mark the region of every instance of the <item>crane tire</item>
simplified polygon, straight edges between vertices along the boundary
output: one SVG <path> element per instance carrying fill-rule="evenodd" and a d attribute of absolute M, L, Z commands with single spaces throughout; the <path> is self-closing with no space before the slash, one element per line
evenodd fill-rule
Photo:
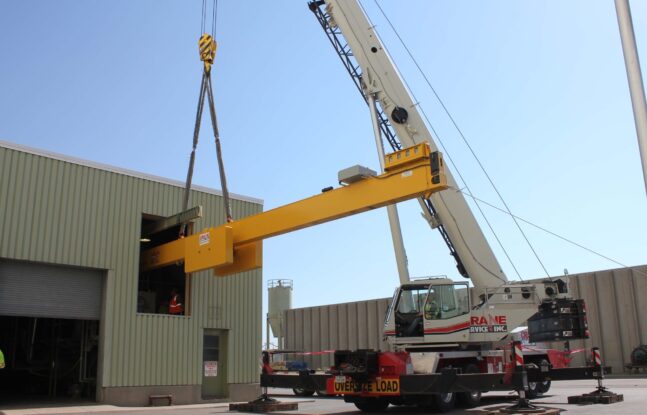
<path fill-rule="evenodd" d="M 384 398 L 363 398 L 354 402 L 354 403 L 357 408 L 363 412 L 382 412 L 387 409 L 389 405 L 389 401 Z"/>
<path fill-rule="evenodd" d="M 456 394 L 456 398 L 462 407 L 473 408 L 479 405 L 481 400 L 482 391 L 473 391 L 469 392 L 461 392 Z M 463 373 L 479 373 L 480 371 L 477 365 L 471 363 L 466 365 L 463 369 Z"/>
<path fill-rule="evenodd" d="M 444 393 L 438 394 L 434 396 L 434 401 L 433 406 L 436 412 L 444 413 L 452 411 L 454 409 L 456 401 L 456 394 L 451 392 L 447 392 L 449 393 Z"/>
<path fill-rule="evenodd" d="M 542 394 L 544 394 L 548 392 L 551 386 L 551 382 L 552 381 L 548 380 L 538 384 L 538 391 Z M 549 360 L 545 359 L 544 359 L 540 362 L 540 366 L 550 366 Z"/>
<path fill-rule="evenodd" d="M 551 385 L 551 381 L 546 381 L 544 382 L 528 382 L 528 390 L 526 393 L 526 397 L 529 399 L 536 399 L 540 395 L 548 391 Z M 549 365 L 548 360 L 544 359 L 539 363 L 539 366 L 545 365 Z"/>
<path fill-rule="evenodd" d="M 302 388 L 293 388 L 293 393 L 297 396 L 303 396 L 305 397 L 314 395 L 315 391 L 311 390 L 307 390 Z"/>

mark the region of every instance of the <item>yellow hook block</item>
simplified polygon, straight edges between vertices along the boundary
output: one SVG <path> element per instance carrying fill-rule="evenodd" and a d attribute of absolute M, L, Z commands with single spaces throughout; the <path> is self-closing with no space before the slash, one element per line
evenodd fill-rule
<path fill-rule="evenodd" d="M 210 72 L 211 66 L 213 64 L 217 47 L 216 41 L 214 39 L 210 34 L 206 33 L 200 37 L 199 42 L 199 48 L 200 58 L 204 63 L 206 72 Z"/>

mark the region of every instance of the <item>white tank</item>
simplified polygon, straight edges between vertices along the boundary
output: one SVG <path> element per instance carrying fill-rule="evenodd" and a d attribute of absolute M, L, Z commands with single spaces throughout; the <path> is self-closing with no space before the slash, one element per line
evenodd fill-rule
<path fill-rule="evenodd" d="M 274 279 L 268 281 L 268 317 L 272 332 L 276 338 L 282 338 L 284 335 L 284 331 L 283 312 L 292 308 L 292 293 L 293 281 L 288 279 Z"/>

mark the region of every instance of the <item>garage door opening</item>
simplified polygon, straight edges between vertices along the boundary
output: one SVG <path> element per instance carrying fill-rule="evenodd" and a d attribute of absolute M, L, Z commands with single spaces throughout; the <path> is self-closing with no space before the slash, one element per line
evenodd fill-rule
<path fill-rule="evenodd" d="M 0 402 L 15 402 L 54 399 L 95 401 L 99 336 L 99 321 L 52 318 L 19 317 L 13 316 L 0 316 L 0 348 L 4 354 L 6 367 L 0 371 Z"/>
<path fill-rule="evenodd" d="M 95 395 L 97 374 L 97 362 L 103 286 L 105 271 L 94 269 L 1 259 L 0 264 L 0 348 L 4 353 L 6 367 L 0 370 L 0 393 L 6 401 L 30 402 L 36 399 L 61 398 L 93 399 Z"/>

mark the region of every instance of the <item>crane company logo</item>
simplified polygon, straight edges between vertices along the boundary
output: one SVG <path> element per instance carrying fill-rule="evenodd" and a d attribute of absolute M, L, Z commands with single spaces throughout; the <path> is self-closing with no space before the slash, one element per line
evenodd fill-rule
<path fill-rule="evenodd" d="M 500 333 L 507 332 L 507 318 L 505 315 L 501 315 L 493 316 L 490 315 L 486 316 L 472 316 L 470 320 L 470 333 Z"/>

